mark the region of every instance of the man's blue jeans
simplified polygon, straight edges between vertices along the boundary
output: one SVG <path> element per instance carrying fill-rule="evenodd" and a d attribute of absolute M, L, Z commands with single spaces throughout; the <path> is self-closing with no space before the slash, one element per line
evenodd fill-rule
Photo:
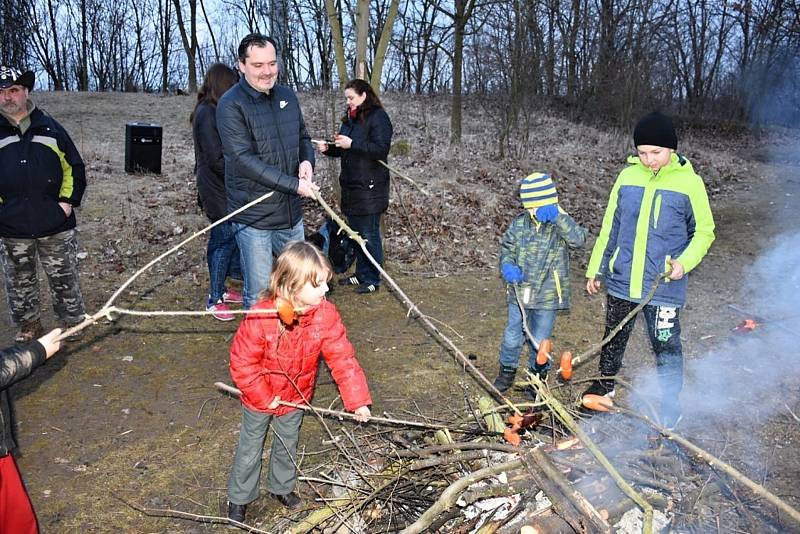
<path fill-rule="evenodd" d="M 272 270 L 273 256 L 277 257 L 289 241 L 304 240 L 304 228 L 303 223 L 301 219 L 294 227 L 276 230 L 258 229 L 242 223 L 234 223 L 236 238 L 239 247 L 244 285 L 244 308 L 249 309 L 257 300 L 259 293 L 268 288 Z"/>
<path fill-rule="evenodd" d="M 380 222 L 381 214 L 371 214 L 369 215 L 347 215 L 348 225 L 364 239 L 367 241 L 366 246 L 368 252 L 382 267 L 383 263 L 383 251 L 380 230 Z M 381 280 L 379 272 L 366 256 L 360 246 L 353 244 L 357 251 L 356 262 L 356 269 L 355 274 L 361 284 L 371 284 L 376 286 L 380 285 Z"/>
<path fill-rule="evenodd" d="M 501 366 L 509 368 L 517 368 L 522 347 L 526 341 L 529 346 L 529 369 L 535 369 L 537 351 L 527 339 L 523 329 L 522 316 L 519 306 L 516 302 L 508 302 L 508 320 L 501 344 L 499 358 Z M 552 332 L 556 317 L 556 310 L 526 309 L 526 317 L 529 330 L 538 343 L 545 339 L 549 338 Z"/>
<path fill-rule="evenodd" d="M 228 276 L 238 279 L 242 279 L 239 250 L 237 245 L 233 223 L 227 221 L 210 229 L 207 249 L 207 258 L 210 280 L 209 304 L 214 304 L 223 298 L 223 294 L 225 290 L 225 281 Z"/>

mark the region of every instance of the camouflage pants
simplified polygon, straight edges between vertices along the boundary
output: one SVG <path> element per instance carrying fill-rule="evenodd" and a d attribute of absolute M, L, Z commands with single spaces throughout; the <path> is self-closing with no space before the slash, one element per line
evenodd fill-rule
<path fill-rule="evenodd" d="M 85 309 L 78 278 L 77 245 L 77 232 L 73 229 L 54 235 L 35 239 L 3 238 L 0 242 L 0 257 L 5 273 L 5 284 L 9 308 L 13 322 L 18 326 L 40 319 L 40 310 L 37 259 L 39 260 L 48 278 L 54 310 L 61 323 L 72 325 L 81 321 L 85 313 Z"/>

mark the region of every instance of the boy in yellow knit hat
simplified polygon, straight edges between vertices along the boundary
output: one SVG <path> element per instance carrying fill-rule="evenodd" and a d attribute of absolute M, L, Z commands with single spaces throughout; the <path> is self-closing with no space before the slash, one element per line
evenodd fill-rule
<path fill-rule="evenodd" d="M 551 336 L 557 311 L 570 309 L 569 250 L 583 247 L 587 231 L 575 222 L 558 204 L 557 190 L 550 175 L 542 173 L 533 173 L 522 180 L 520 187 L 520 198 L 525 211 L 514 218 L 502 238 L 500 258 L 501 275 L 507 286 L 508 321 L 504 333 L 499 353 L 500 367 L 494 386 L 501 392 L 507 391 L 513 383 L 525 337 L 523 326 L 523 308 L 528 327 L 537 344 Z M 543 379 L 550 364 L 539 367 L 536 363 L 536 347 L 529 341 L 529 369 Z M 530 386 L 524 391 L 529 398 L 535 398 L 535 391 Z"/>

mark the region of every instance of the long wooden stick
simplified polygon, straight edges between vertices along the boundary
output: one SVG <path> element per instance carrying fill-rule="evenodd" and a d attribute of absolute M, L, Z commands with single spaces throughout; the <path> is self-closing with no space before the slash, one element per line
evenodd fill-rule
<path fill-rule="evenodd" d="M 365 240 L 348 226 L 343 219 L 336 214 L 319 193 L 315 192 L 315 198 L 322 207 L 349 237 L 359 245 L 365 256 L 379 272 L 381 276 L 391 287 L 393 291 L 407 307 L 409 315 L 419 320 L 433 337 L 443 344 L 460 363 L 468 370 L 486 390 L 494 394 L 516 413 L 521 415 L 519 408 L 497 389 L 493 384 L 463 353 L 454 343 L 454 342 L 439 330 L 427 316 L 423 314 L 412 300 L 408 297 L 391 277 L 367 250 Z"/>
<path fill-rule="evenodd" d="M 662 279 L 667 279 L 670 271 L 665 271 L 657 276 L 645 298 L 633 309 L 610 331 L 608 335 L 596 344 L 591 346 L 580 354 L 572 358 L 572 363 L 573 369 L 582 365 L 594 359 L 599 353 L 603 346 L 607 344 L 622 330 L 624 326 L 636 316 L 652 299 Z"/>
<path fill-rule="evenodd" d="M 349 412 L 316 407 L 311 405 L 299 404 L 279 399 L 278 404 L 288 407 L 299 409 L 306 411 L 312 411 L 316 413 L 344 418 L 355 419 L 356 417 L 354 413 Z M 438 424 L 381 417 L 377 416 L 370 416 L 369 422 L 390 424 L 440 430 L 449 428 L 447 426 Z M 214 382 L 216 388 L 238 398 L 241 396 L 241 390 L 222 382 Z M 450 429 L 451 433 L 460 431 Z"/>
<path fill-rule="evenodd" d="M 800 524 L 800 512 L 761 485 L 753 481 L 730 465 L 671 430 L 662 427 L 646 416 L 624 408 L 613 406 L 611 410 L 631 416 L 648 424 L 661 434 L 685 447 L 712 467 L 721 469 L 729 476 L 749 489 L 758 496 L 762 497 L 790 516 L 794 521 Z"/>
<path fill-rule="evenodd" d="M 60 341 L 74 334 L 95 323 L 104 317 L 112 321 L 113 304 L 123 291 L 139 277 L 150 268 L 169 255 L 173 253 L 191 241 L 209 231 L 213 228 L 225 222 L 236 215 L 265 200 L 274 194 L 274 191 L 270 191 L 202 229 L 182 241 L 172 248 L 153 259 L 136 272 L 117 289 L 102 307 L 102 308 L 92 315 L 86 315 L 84 320 L 78 324 L 64 331 L 57 337 L 55 341 Z"/>

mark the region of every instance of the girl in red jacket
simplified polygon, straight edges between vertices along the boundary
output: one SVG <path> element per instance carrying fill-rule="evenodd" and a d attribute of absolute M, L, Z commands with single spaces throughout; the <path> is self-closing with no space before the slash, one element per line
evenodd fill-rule
<path fill-rule="evenodd" d="M 309 404 L 313 393 L 319 357 L 323 356 L 339 389 L 345 408 L 355 413 L 357 421 L 366 421 L 370 416 L 371 399 L 365 376 L 357 360 L 338 311 L 325 297 L 332 271 L 327 258 L 314 246 L 305 242 L 291 242 L 276 261 L 269 287 L 252 309 L 281 310 L 281 318 L 273 311 L 262 314 L 249 314 L 241 324 L 232 343 L 230 355 L 230 373 L 236 385 L 240 390 L 243 412 L 239 442 L 228 484 L 228 516 L 231 521 L 244 522 L 246 505 L 258 498 L 262 453 L 267 430 L 272 423 L 273 437 L 269 461 L 267 488 L 271 495 L 288 508 L 297 508 L 301 501 L 295 492 L 296 478 L 295 457 L 303 411 L 280 404 L 281 400 L 296 403 Z M 283 313 L 288 309 L 296 313 Z"/>

